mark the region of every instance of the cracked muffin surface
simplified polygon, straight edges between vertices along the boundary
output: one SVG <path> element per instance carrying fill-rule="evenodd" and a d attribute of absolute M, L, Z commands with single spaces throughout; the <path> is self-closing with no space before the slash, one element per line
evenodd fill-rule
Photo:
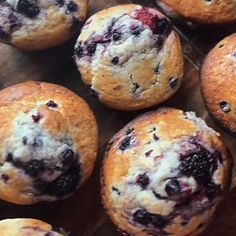
<path fill-rule="evenodd" d="M 38 50 L 45 49 L 56 46 L 66 41 L 78 31 L 87 14 L 87 10 L 88 0 L 2 0 L 0 3 L 0 41 L 4 42 L 25 50 Z"/>
<path fill-rule="evenodd" d="M 189 19 L 197 22 L 210 24 L 213 23 L 219 24 L 222 23 L 227 23 L 236 22 L 236 1 L 234 0 L 178 0 L 157 0 L 157 2 L 162 2 L 167 5 L 166 6 L 175 11 L 180 15 Z"/>
<path fill-rule="evenodd" d="M 123 110 L 136 110 L 149 107 L 160 103 L 172 96 L 178 89 L 182 81 L 183 73 L 183 58 L 182 51 L 177 34 L 174 32 L 172 24 L 167 18 L 155 9 L 147 8 L 137 5 L 129 4 L 127 5 L 120 5 L 101 11 L 89 18 L 82 29 L 75 46 L 75 60 L 84 82 L 91 87 L 93 95 L 106 105 L 113 108 Z"/>
<path fill-rule="evenodd" d="M 232 34 L 219 42 L 209 53 L 206 58 L 202 67 L 201 74 L 201 89 L 205 102 L 206 107 L 209 112 L 219 125 L 223 126 L 225 129 L 235 135 L 236 135 L 236 100 L 235 96 L 236 90 L 236 34 Z"/>
<path fill-rule="evenodd" d="M 67 234 L 62 232 L 63 233 L 59 233 L 53 230 L 51 225 L 39 220 L 27 218 L 17 218 L 13 219 L 9 219 L 1 220 L 0 223 L 0 235 L 9 236 L 60 236 L 67 236 Z"/>
<path fill-rule="evenodd" d="M 96 121 L 91 110 L 85 102 L 79 97 L 67 89 L 58 85 L 38 82 L 27 82 L 12 86 L 0 91 L 0 137 L 1 141 L 0 148 L 0 199 L 18 204 L 32 204 L 41 201 L 53 201 L 65 198 L 75 192 L 78 187 L 89 177 L 92 172 L 97 152 L 97 140 L 98 138 Z"/>
<path fill-rule="evenodd" d="M 203 231 L 209 223 L 226 190 L 228 190 L 231 177 L 231 158 L 230 154 L 217 133 L 206 125 L 202 118 L 197 118 L 193 112 L 185 112 L 175 109 L 165 108 L 157 111 L 144 114 L 128 124 L 112 138 L 106 154 L 103 165 L 102 185 L 103 201 L 106 210 L 117 227 L 131 235 L 140 236 L 152 235 L 161 236 L 165 235 L 174 236 L 190 236 L 197 235 Z"/>

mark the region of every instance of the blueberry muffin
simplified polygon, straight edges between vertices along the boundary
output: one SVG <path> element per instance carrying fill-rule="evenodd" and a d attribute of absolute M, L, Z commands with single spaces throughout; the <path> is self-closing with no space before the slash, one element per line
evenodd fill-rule
<path fill-rule="evenodd" d="M 210 24 L 214 23 L 215 24 L 220 24 L 225 23 L 236 22 L 236 1 L 234 0 L 188 0 L 184 1 L 178 0 L 157 0 L 158 5 L 160 1 L 164 3 L 166 6 L 170 8 L 176 12 L 180 15 L 194 21 L 202 23 Z"/>
<path fill-rule="evenodd" d="M 41 201 L 53 201 L 65 198 L 73 193 L 90 175 L 92 171 L 96 157 L 97 149 L 97 128 L 95 119 L 87 104 L 79 97 L 67 89 L 58 85 L 36 82 L 25 82 L 5 89 L 0 92 L 0 199 L 18 204 L 32 204 Z"/>
<path fill-rule="evenodd" d="M 1 220 L 0 223 L 0 235 L 5 236 L 68 236 L 65 234 L 58 233 L 54 231 L 53 232 L 52 226 L 46 223 L 39 220 L 27 218 L 17 218 L 15 219 L 9 219 Z"/>
<path fill-rule="evenodd" d="M 202 92 L 205 102 L 206 107 L 214 119 L 227 130 L 236 135 L 236 99 L 235 95 L 236 91 L 236 33 L 227 37 L 218 43 L 209 53 L 206 58 L 202 68 L 201 75 L 201 88 Z"/>
<path fill-rule="evenodd" d="M 77 32 L 82 22 L 86 19 L 88 0 L 1 0 L 0 5 L 0 41 L 6 43 L 11 44 L 19 48 L 27 50 L 37 50 L 44 49 L 59 45 L 67 40 L 76 32 Z"/>
<path fill-rule="evenodd" d="M 88 19 L 80 34 L 75 47 L 75 60 L 82 77 L 83 81 L 91 87 L 92 94 L 98 97 L 100 101 L 112 108 L 123 110 L 136 110 L 149 107 L 160 103 L 167 99 L 175 93 L 179 87 L 181 83 L 183 75 L 183 57 L 181 48 L 178 37 L 173 29 L 172 23 L 163 15 L 155 9 L 147 8 L 137 5 L 119 5 L 99 12 Z"/>
<path fill-rule="evenodd" d="M 175 109 L 165 108 L 154 112 L 147 113 L 132 121 L 113 137 L 104 160 L 102 181 L 103 189 L 103 200 L 105 208 L 113 221 L 119 229 L 131 235 L 140 236 L 152 235 L 159 236 L 191 236 L 196 235 L 203 231 L 209 223 L 230 182 L 231 172 L 231 156 L 217 133 L 206 125 L 202 118 L 197 118 L 193 112 L 185 112 Z"/>

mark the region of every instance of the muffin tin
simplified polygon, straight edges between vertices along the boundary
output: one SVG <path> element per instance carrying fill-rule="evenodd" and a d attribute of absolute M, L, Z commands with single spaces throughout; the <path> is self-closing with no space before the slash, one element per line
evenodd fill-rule
<path fill-rule="evenodd" d="M 80 74 L 76 71 L 76 67 L 72 60 L 73 50 L 75 39 L 57 48 L 35 53 L 23 52 L 6 45 L 0 44 L 0 88 L 28 80 L 38 80 L 60 84 L 70 89 L 85 99 L 89 104 L 93 110 L 97 119 L 100 133 L 100 152 L 95 171 L 87 183 L 73 196 L 65 200 L 54 203 L 42 203 L 31 206 L 19 206 L 0 201 L 0 219 L 20 217 L 36 218 L 47 222 L 57 227 L 63 227 L 66 231 L 70 231 L 72 236 L 108 236 L 112 235 L 117 236 L 122 235 L 115 228 L 108 218 L 101 204 L 100 189 L 100 168 L 105 146 L 110 137 L 114 134 L 128 122 L 144 111 L 134 112 L 122 112 L 109 109 L 103 105 L 95 98 L 88 94 L 88 89 L 79 78 Z M 192 110 L 196 112 L 198 116 L 204 118 L 208 125 L 212 127 L 221 133 L 222 137 L 230 149 L 235 160 L 236 158 L 236 151 L 235 138 L 225 132 L 212 121 L 207 112 L 204 106 L 199 86 L 199 71 L 203 60 L 207 52 L 221 39 L 225 36 L 236 31 L 236 25 L 218 26 L 207 26 L 199 25 L 177 18 L 174 19 L 176 30 L 180 35 L 185 55 L 185 78 L 181 89 L 169 100 L 161 105 L 173 107 L 185 110 Z M 217 236 L 224 234 L 224 236 L 234 236 L 236 232 L 236 192 L 233 188 L 236 184 L 236 176 L 234 171 L 232 190 L 221 206 L 212 224 L 202 236 L 208 236 L 212 235 Z M 90 0 L 90 15 L 102 9 L 118 4 L 130 2 L 156 7 L 155 1 L 148 0 L 144 1 L 106 0 L 101 1 L 95 0 Z M 161 106 L 158 106 L 148 110 L 152 110 Z"/>

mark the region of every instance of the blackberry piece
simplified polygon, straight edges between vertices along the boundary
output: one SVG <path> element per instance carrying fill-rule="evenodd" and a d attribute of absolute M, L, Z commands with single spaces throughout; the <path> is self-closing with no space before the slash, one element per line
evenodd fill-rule
<path fill-rule="evenodd" d="M 136 183 L 142 187 L 144 189 L 146 189 L 150 182 L 149 178 L 146 173 L 142 174 L 139 174 L 136 178 Z"/>
<path fill-rule="evenodd" d="M 75 158 L 75 154 L 71 149 L 67 149 L 63 151 L 60 155 L 60 159 L 63 165 L 67 166 L 71 166 L 74 162 Z"/>
<path fill-rule="evenodd" d="M 179 181 L 175 179 L 172 179 L 168 181 L 165 187 L 165 190 L 168 195 L 171 196 L 179 194 L 181 190 L 180 186 Z"/>
<path fill-rule="evenodd" d="M 124 151 L 129 147 L 132 137 L 133 136 L 127 136 L 127 138 L 126 136 L 120 144 L 119 149 L 123 151 Z"/>
<path fill-rule="evenodd" d="M 37 16 L 38 15 L 40 11 L 39 7 L 35 4 L 27 0 L 19 0 L 17 6 L 17 10 L 21 13 L 29 17 L 29 18 L 33 18 Z"/>
<path fill-rule="evenodd" d="M 221 190 L 221 189 L 220 185 L 217 185 L 211 182 L 210 182 L 206 185 L 205 190 L 205 192 L 209 200 L 212 200 Z"/>
<path fill-rule="evenodd" d="M 200 147 L 198 152 L 196 152 L 185 157 L 183 159 L 179 167 L 182 174 L 188 176 L 193 176 L 196 180 L 198 182 L 202 184 L 206 183 L 211 179 L 212 175 L 217 168 L 217 157 L 204 148 Z"/>
<path fill-rule="evenodd" d="M 145 226 L 149 225 L 149 224 L 155 227 L 160 228 L 164 228 L 167 224 L 168 223 L 166 219 L 164 219 L 161 215 L 148 213 L 146 210 L 142 209 L 138 210 L 133 214 L 133 220 L 138 223 Z"/>
<path fill-rule="evenodd" d="M 41 160 L 33 160 L 29 162 L 25 165 L 25 173 L 32 177 L 34 177 L 38 175 L 39 173 L 40 172 L 44 170 L 44 162 Z"/>

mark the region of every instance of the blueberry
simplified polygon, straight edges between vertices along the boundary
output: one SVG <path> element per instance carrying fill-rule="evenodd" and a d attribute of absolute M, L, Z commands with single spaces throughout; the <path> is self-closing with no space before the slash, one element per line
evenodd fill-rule
<path fill-rule="evenodd" d="M 50 100 L 50 101 L 46 103 L 46 106 L 50 107 L 55 108 L 58 106 L 54 101 Z"/>
<path fill-rule="evenodd" d="M 7 157 L 6 158 L 6 162 L 12 162 L 13 160 L 13 154 L 12 153 L 8 153 Z"/>
<path fill-rule="evenodd" d="M 1 177 L 5 183 L 11 178 L 6 174 L 2 174 Z"/>
<path fill-rule="evenodd" d="M 75 159 L 75 154 L 71 149 L 67 149 L 63 151 L 60 155 L 60 159 L 63 165 L 67 166 L 71 166 L 73 163 Z"/>
<path fill-rule="evenodd" d="M 219 103 L 220 108 L 226 113 L 230 112 L 231 111 L 231 107 L 230 104 L 225 101 L 223 101 Z"/>
<path fill-rule="evenodd" d="M 140 87 L 141 86 L 137 83 L 133 83 L 132 93 L 134 93 L 132 94 L 138 93 L 138 90 Z M 141 90 L 139 90 L 139 91 L 140 91 Z"/>
<path fill-rule="evenodd" d="M 23 137 L 22 141 L 23 145 L 27 145 L 27 140 L 28 142 L 27 137 Z"/>
<path fill-rule="evenodd" d="M 124 151 L 129 147 L 132 137 L 133 136 L 128 136 L 124 138 L 120 144 L 119 149 L 123 151 Z"/>
<path fill-rule="evenodd" d="M 41 160 L 32 160 L 28 162 L 25 166 L 25 173 L 31 176 L 32 177 L 34 177 L 38 175 L 39 173 L 40 172 L 44 170 L 44 166 L 45 166 L 44 162 Z"/>
<path fill-rule="evenodd" d="M 154 69 L 155 74 L 159 75 L 160 73 L 160 63 L 158 63 L 158 64 Z"/>
<path fill-rule="evenodd" d="M 45 236 L 54 236 L 56 234 L 53 232 L 49 232 L 44 235 Z"/>
<path fill-rule="evenodd" d="M 79 46 L 75 49 L 75 53 L 78 58 L 82 58 L 83 56 L 84 55 L 82 46 L 79 44 Z"/>
<path fill-rule="evenodd" d="M 35 123 L 37 123 L 41 120 L 42 116 L 42 115 L 38 113 L 37 115 L 32 115 L 32 118 Z"/>
<path fill-rule="evenodd" d="M 73 167 L 73 168 L 68 170 L 68 172 L 67 172 L 54 181 L 50 187 L 49 186 L 48 192 L 49 194 L 59 196 L 57 197 L 62 197 L 69 194 L 73 193 L 76 189 L 79 183 L 80 175 L 79 177 L 79 172 L 80 170 L 78 166 L 77 167 Z"/>
<path fill-rule="evenodd" d="M 7 33 L 5 32 L 4 31 L 0 26 L 0 38 L 5 39 L 8 37 Z"/>
<path fill-rule="evenodd" d="M 115 56 L 117 57 L 114 57 L 111 61 L 112 64 L 117 65 L 119 62 L 119 57 Z"/>
<path fill-rule="evenodd" d="M 112 187 L 112 191 L 116 192 L 119 196 L 121 194 L 119 190 L 115 187 Z"/>
<path fill-rule="evenodd" d="M 37 6 L 31 2 L 27 0 L 19 0 L 17 6 L 17 10 L 21 13 L 29 17 L 29 18 L 33 18 L 37 16 L 38 15 L 40 11 L 38 6 Z"/>
<path fill-rule="evenodd" d="M 82 28 L 83 22 L 75 17 L 73 15 L 72 17 L 72 21 L 71 28 L 74 32 L 75 29 L 76 31 Z"/>
<path fill-rule="evenodd" d="M 120 40 L 122 36 L 121 32 L 120 32 L 117 30 L 116 29 L 113 33 L 113 40 L 115 41 L 119 41 Z"/>
<path fill-rule="evenodd" d="M 148 225 L 150 222 L 151 224 L 152 218 L 148 212 L 146 212 L 146 210 L 139 209 L 141 210 L 137 210 L 133 215 L 134 221 L 135 221 L 140 224 L 144 225 Z"/>
<path fill-rule="evenodd" d="M 156 141 L 160 140 L 159 139 L 159 138 L 155 133 L 153 135 L 153 139 Z"/>
<path fill-rule="evenodd" d="M 183 158 L 183 159 L 180 165 L 180 170 L 183 175 L 192 176 L 200 183 L 204 184 L 208 182 L 210 178 L 211 180 L 212 175 L 217 168 L 217 157 L 204 148 L 200 147 L 198 152 L 195 152 Z"/>
<path fill-rule="evenodd" d="M 128 135 L 134 131 L 134 128 L 128 128 L 126 132 L 126 135 Z"/>
<path fill-rule="evenodd" d="M 134 26 L 136 27 L 131 28 L 131 34 L 135 36 L 139 36 L 141 33 L 141 27 L 139 26 Z"/>
<path fill-rule="evenodd" d="M 142 209 L 138 210 L 133 214 L 133 217 L 134 221 L 142 225 L 146 226 L 150 224 L 151 225 L 158 228 L 162 228 L 166 226 L 167 222 L 161 215 L 148 213 L 146 210 Z"/>
<path fill-rule="evenodd" d="M 136 178 L 136 183 L 140 185 L 143 189 L 147 189 L 146 188 L 149 184 L 150 183 L 149 178 L 147 175 L 148 174 L 143 173 L 145 174 L 139 174 Z"/>
<path fill-rule="evenodd" d="M 171 22 L 169 21 L 165 18 L 161 19 L 159 19 L 156 24 L 154 31 L 155 34 L 163 35 L 164 34 L 169 34 L 173 27 Z"/>
<path fill-rule="evenodd" d="M 34 137 L 33 142 L 30 144 L 34 147 L 42 147 L 43 145 L 43 144 L 42 140 L 36 137 Z"/>
<path fill-rule="evenodd" d="M 70 1 L 67 5 L 67 9 L 71 12 L 73 12 L 77 10 L 77 6 L 74 2 Z"/>
<path fill-rule="evenodd" d="M 178 78 L 174 77 L 172 77 L 170 78 L 168 83 L 171 88 L 174 89 L 177 87 L 178 83 Z"/>
<path fill-rule="evenodd" d="M 148 151 L 146 153 L 145 151 L 145 156 L 148 157 L 150 156 L 153 151 L 152 149 Z"/>
<path fill-rule="evenodd" d="M 166 219 L 165 219 L 160 215 L 155 214 L 157 215 L 152 215 L 152 225 L 158 228 L 164 228 L 167 224 L 168 223 Z"/>
<path fill-rule="evenodd" d="M 64 4 L 64 0 L 56 0 L 57 3 L 61 8 Z"/>
<path fill-rule="evenodd" d="M 169 196 L 171 196 L 179 194 L 181 189 L 180 190 L 180 185 L 178 180 L 174 179 L 172 179 L 168 181 L 165 187 L 165 190 Z"/>
<path fill-rule="evenodd" d="M 95 43 L 90 43 L 92 44 L 88 44 L 87 49 L 87 50 L 88 53 L 91 57 L 93 53 L 94 54 L 96 50 L 97 46 L 97 44 Z"/>

